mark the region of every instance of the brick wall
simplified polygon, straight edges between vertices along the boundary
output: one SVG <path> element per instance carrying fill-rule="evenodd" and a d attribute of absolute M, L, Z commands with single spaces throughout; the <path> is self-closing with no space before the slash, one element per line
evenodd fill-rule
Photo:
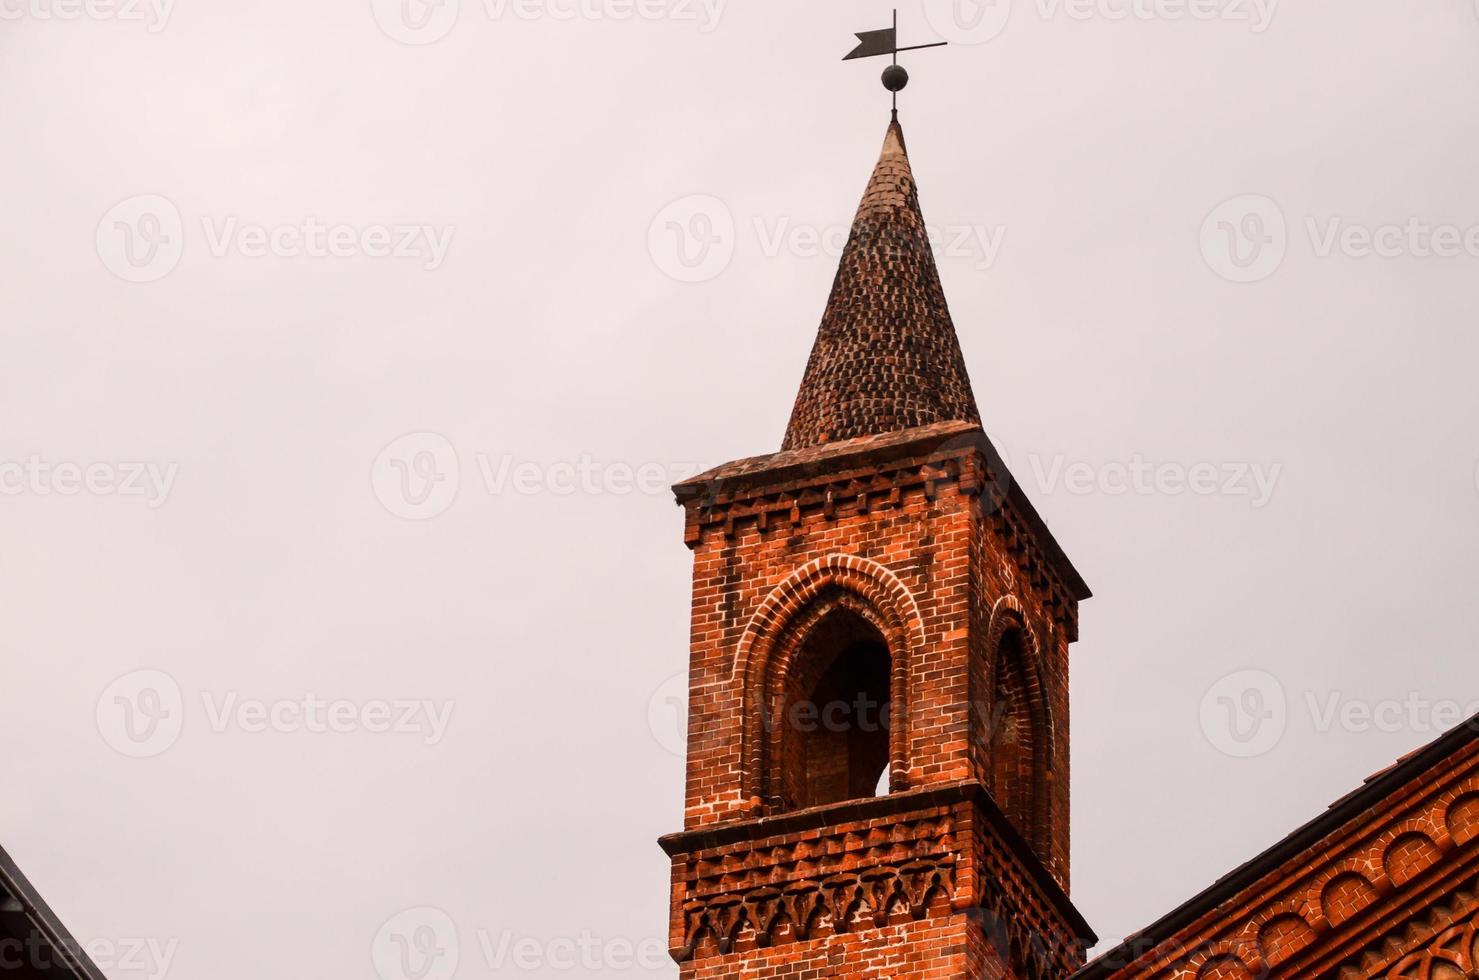
<path fill-rule="evenodd" d="M 895 747 L 894 784 L 900 788 L 975 778 L 992 785 L 1010 771 L 1014 785 L 995 787 L 1003 799 L 1038 799 L 1037 807 L 1013 807 L 1026 835 L 1040 845 L 1042 859 L 1065 886 L 1068 879 L 1068 648 L 1076 617 L 1075 598 L 1049 573 L 1028 519 L 1014 510 L 1003 481 L 985 477 L 976 439 L 949 429 L 950 438 L 902 444 L 894 455 L 859 466 L 844 455 L 769 482 L 762 471 L 725 495 L 723 476 L 688 498 L 689 541 L 694 553 L 685 828 L 773 812 L 783 806 L 771 776 L 784 752 L 787 701 L 770 686 L 804 641 L 805 615 L 843 598 L 857 598 L 886 639 L 901 678 L 891 720 L 901 730 Z M 1041 706 L 1033 715 L 1040 730 L 1022 732 L 1017 744 L 1037 743 L 1036 761 L 1005 768 L 990 747 L 1008 718 L 998 685 L 997 650 L 1020 645 L 1026 661 L 1005 672 L 1022 677 L 1019 696 Z M 836 494 L 837 484 L 869 487 L 873 493 Z"/>
<path fill-rule="evenodd" d="M 975 425 L 950 424 L 735 463 L 676 488 L 686 510 L 685 537 L 694 553 L 685 833 L 667 841 L 674 859 L 673 948 L 687 976 L 989 976 L 1022 969 L 1034 936 L 1053 935 L 1062 952 L 1029 973 L 1062 977 L 1081 961 L 1086 928 L 1068 905 L 1067 657 L 1083 587 Z M 815 895 L 823 880 L 805 870 L 759 872 L 799 842 L 768 841 L 769 827 L 818 799 L 797 785 L 845 764 L 844 748 L 801 744 L 790 709 L 828 668 L 815 649 L 838 638 L 880 637 L 887 651 L 889 796 L 865 802 L 870 807 L 936 788 L 986 786 L 1012 813 L 1009 827 L 986 791 L 952 820 L 972 830 L 926 861 L 912 857 L 912 875 L 949 873 L 934 885 L 900 877 L 901 842 L 853 849 L 827 873 L 866 888 L 854 909 L 833 909 L 806 927 L 767 904 Z M 725 879 L 725 900 L 697 885 L 707 868 L 735 858 L 698 852 L 710 832 L 740 835 L 733 845 L 751 856 Z M 1020 942 L 997 956 L 988 933 L 967 912 L 990 897 L 991 917 L 1009 920 Z M 867 814 L 863 825 L 821 825 L 810 832 L 835 841 L 869 840 L 881 827 Z M 884 884 L 900 888 L 899 897 L 876 893 Z"/>

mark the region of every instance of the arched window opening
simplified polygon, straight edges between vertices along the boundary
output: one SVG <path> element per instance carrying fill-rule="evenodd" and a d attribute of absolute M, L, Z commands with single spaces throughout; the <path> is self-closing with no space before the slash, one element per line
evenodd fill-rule
<path fill-rule="evenodd" d="M 781 717 L 780 803 L 783 808 L 802 808 L 886 794 L 890 756 L 891 658 L 884 637 L 867 618 L 847 608 L 837 608 L 821 619 L 806 636 L 798 651 L 788 680 Z"/>
<path fill-rule="evenodd" d="M 1004 633 L 996 653 L 994 705 L 988 739 L 990 750 L 993 795 L 999 807 L 1027 841 L 1040 848 L 1045 844 L 1046 803 L 1045 772 L 1046 733 L 1037 691 L 1029 672 L 1026 639 L 1021 629 L 1012 628 Z"/>

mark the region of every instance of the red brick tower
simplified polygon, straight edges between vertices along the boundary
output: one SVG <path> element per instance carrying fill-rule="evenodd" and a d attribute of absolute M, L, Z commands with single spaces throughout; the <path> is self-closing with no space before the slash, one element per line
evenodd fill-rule
<path fill-rule="evenodd" d="M 673 861 L 670 947 L 686 978 L 1063 978 L 1082 965 L 1091 933 L 1069 901 L 1068 648 L 1076 637 L 1077 603 L 1090 594 L 985 436 L 924 227 L 902 131 L 895 121 L 859 208 L 780 453 L 730 463 L 676 487 L 694 563 L 685 830 L 661 841 Z"/>

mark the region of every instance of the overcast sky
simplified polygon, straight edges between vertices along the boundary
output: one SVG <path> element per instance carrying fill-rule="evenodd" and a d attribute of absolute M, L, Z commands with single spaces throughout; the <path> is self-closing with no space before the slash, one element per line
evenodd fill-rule
<path fill-rule="evenodd" d="M 681 826 L 682 763 L 674 703 L 685 668 L 690 558 L 667 486 L 702 465 L 777 450 L 845 234 L 888 122 L 877 62 L 841 63 L 855 32 L 888 26 L 884 3 L 668 0 L 415 1 L 0 0 L 4 349 L 0 362 L 0 735 L 7 745 L 0 839 L 113 980 L 187 978 L 452 976 L 556 976 L 573 956 L 613 976 L 663 976 L 669 869 L 654 839 Z M 988 431 L 1093 589 L 1073 656 L 1073 899 L 1106 939 L 1141 927 L 1280 837 L 1479 701 L 1479 399 L 1473 310 L 1479 297 L 1479 15 L 1472 0 L 1120 0 L 904 1 L 903 41 L 957 43 L 913 55 L 901 112 L 942 274 Z"/>

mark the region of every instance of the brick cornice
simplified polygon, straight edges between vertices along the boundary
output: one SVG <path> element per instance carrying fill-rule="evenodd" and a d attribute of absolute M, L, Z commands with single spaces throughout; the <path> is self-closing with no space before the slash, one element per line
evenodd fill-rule
<path fill-rule="evenodd" d="M 731 539 L 750 526 L 763 533 L 790 529 L 819 514 L 827 520 L 899 507 L 905 494 L 922 493 L 930 500 L 950 491 L 976 499 L 1033 582 L 1043 593 L 1072 638 L 1076 637 L 1076 604 L 1092 594 L 982 429 L 971 423 L 950 422 L 802 450 L 787 451 L 725 464 L 673 487 L 677 501 L 685 507 L 685 542 L 696 548 L 712 532 Z"/>

